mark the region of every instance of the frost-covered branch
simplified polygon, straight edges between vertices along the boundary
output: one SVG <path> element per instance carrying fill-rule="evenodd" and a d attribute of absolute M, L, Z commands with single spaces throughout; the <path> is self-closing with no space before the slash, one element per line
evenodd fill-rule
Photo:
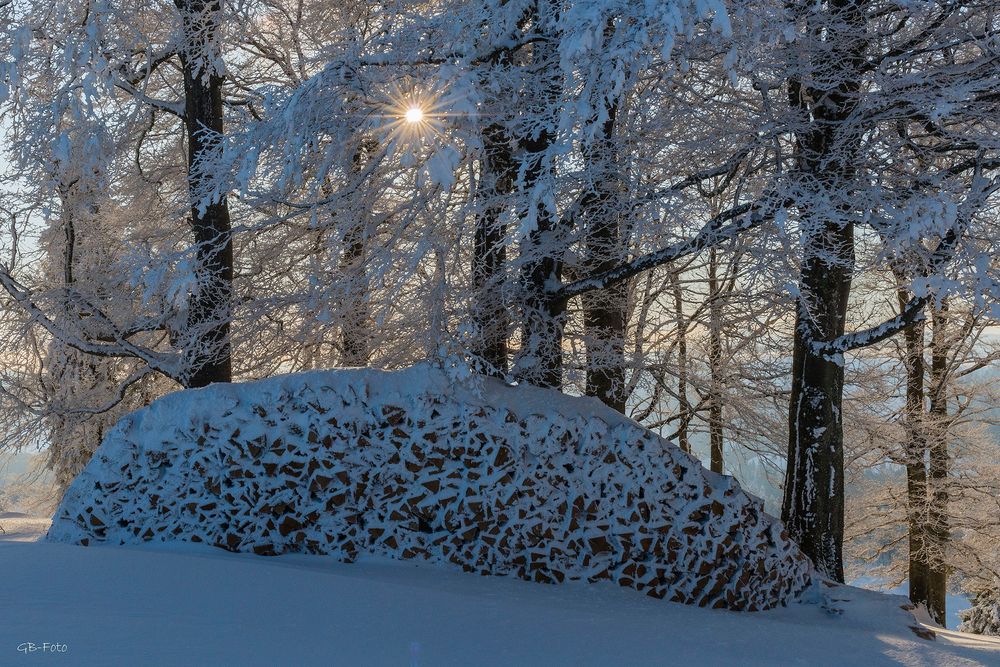
<path fill-rule="evenodd" d="M 765 197 L 759 202 L 747 203 L 737 206 L 714 217 L 693 237 L 654 252 L 641 256 L 601 274 L 586 277 L 571 283 L 560 286 L 550 291 L 550 298 L 556 301 L 564 301 L 594 290 L 604 289 L 647 271 L 725 242 L 772 219 L 783 204 L 774 197 Z"/>
<path fill-rule="evenodd" d="M 30 293 L 11 276 L 6 269 L 0 269 L 0 284 L 15 301 L 29 316 L 31 321 L 42 327 L 56 339 L 78 351 L 98 357 L 113 358 L 133 358 L 141 360 L 154 370 L 180 383 L 184 378 L 180 355 L 150 351 L 134 344 L 119 334 L 113 335 L 113 343 L 95 343 L 59 326 L 33 300 Z"/>
<path fill-rule="evenodd" d="M 976 163 L 972 186 L 973 192 L 968 195 L 957 217 L 956 224 L 946 232 L 926 261 L 922 281 L 929 283 L 919 294 L 915 294 L 895 317 L 873 327 L 841 336 L 831 341 L 811 343 L 815 354 L 831 357 L 879 343 L 902 331 L 913 324 L 926 318 L 925 309 L 934 299 L 941 297 L 932 286 L 939 272 L 950 262 L 963 238 L 972 218 L 990 195 L 1000 189 L 1000 179 L 984 180 L 982 174 L 985 169 L 995 169 L 993 160 Z"/>

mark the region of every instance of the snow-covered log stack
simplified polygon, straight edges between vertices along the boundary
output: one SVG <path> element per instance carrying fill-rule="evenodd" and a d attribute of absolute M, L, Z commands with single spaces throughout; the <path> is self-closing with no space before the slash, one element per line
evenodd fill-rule
<path fill-rule="evenodd" d="M 373 554 L 453 564 L 481 574 L 513 575 L 532 581 L 609 580 L 659 598 L 700 605 L 745 610 L 764 609 L 790 601 L 808 586 L 813 569 L 775 520 L 731 478 L 714 475 L 671 444 L 591 399 L 571 398 L 557 392 L 482 380 L 469 387 L 451 384 L 442 372 L 421 365 L 398 373 L 358 370 L 319 372 L 175 393 L 123 419 L 109 434 L 91 462 L 69 489 L 54 519 L 48 539 L 83 544 L 183 540 L 265 555 L 299 552 L 329 554 L 346 561 Z"/>

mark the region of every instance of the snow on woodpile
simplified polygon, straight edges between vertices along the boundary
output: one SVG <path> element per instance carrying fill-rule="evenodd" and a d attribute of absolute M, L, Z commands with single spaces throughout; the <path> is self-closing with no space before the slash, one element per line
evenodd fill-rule
<path fill-rule="evenodd" d="M 400 371 L 349 370 L 318 372 L 174 393 L 120 421 L 66 494 L 49 531 L 49 539 L 83 544 L 181 540 L 208 543 L 225 549 L 267 555 L 297 552 L 331 555 L 348 562 L 366 553 L 452 564 L 469 571 L 546 582 L 610 580 L 659 598 L 693 604 L 744 610 L 769 608 L 792 600 L 810 584 L 811 565 L 772 518 L 730 478 L 712 474 L 673 445 L 594 401 L 530 387 L 508 387 L 488 379 L 467 387 L 451 383 L 443 373 L 426 365 Z"/>

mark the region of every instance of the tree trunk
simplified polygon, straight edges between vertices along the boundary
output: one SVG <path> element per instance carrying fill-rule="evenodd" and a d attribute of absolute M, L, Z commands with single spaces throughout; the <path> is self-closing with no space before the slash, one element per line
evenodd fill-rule
<path fill-rule="evenodd" d="M 189 300 L 188 328 L 199 336 L 199 341 L 189 341 L 187 387 L 199 387 L 218 382 L 230 382 L 232 378 L 230 331 L 232 303 L 233 257 L 230 216 L 226 197 L 201 209 L 192 205 L 191 220 L 197 260 L 196 277 L 197 284 Z M 183 71 L 185 94 L 185 124 L 187 133 L 189 169 L 211 148 L 211 141 L 223 133 L 223 76 L 214 69 L 214 40 L 219 28 L 218 21 L 221 12 L 219 0 L 174 0 L 182 19 L 187 49 L 180 56 Z M 193 200 L 199 185 L 198 177 L 190 173 L 188 181 Z"/>
<path fill-rule="evenodd" d="M 789 532 L 822 573 L 843 582 L 844 474 L 842 399 L 844 375 L 843 358 L 827 358 L 816 353 L 813 344 L 843 336 L 854 265 L 854 206 L 849 189 L 855 177 L 855 160 L 861 137 L 860 129 L 851 125 L 859 100 L 861 74 L 867 42 L 863 0 L 831 0 L 824 15 L 814 17 L 813 38 L 825 42 L 814 56 L 813 68 L 823 73 L 815 86 L 791 79 L 788 87 L 790 104 L 799 111 L 805 129 L 795 134 L 801 192 L 797 205 L 802 215 L 802 255 L 794 337 L 787 466 L 781 517 Z"/>
<path fill-rule="evenodd" d="M 530 95 L 538 95 L 537 99 L 524 101 L 546 120 L 531 136 L 522 137 L 520 143 L 524 150 L 523 191 L 528 194 L 530 209 L 524 213 L 535 220 L 524 244 L 525 259 L 522 276 L 524 294 L 521 353 L 518 363 L 518 374 L 520 378 L 544 387 L 561 388 L 563 360 L 562 344 L 566 306 L 565 301 L 551 298 L 548 293 L 549 283 L 560 283 L 562 276 L 564 243 L 563 232 L 544 198 L 534 195 L 540 183 L 554 168 L 548 153 L 554 139 L 556 104 L 559 82 L 558 57 L 551 39 L 533 45 L 530 79 L 538 84 L 537 92 L 529 90 Z M 536 0 L 529 13 L 528 24 L 543 33 L 556 21 L 558 9 L 548 0 Z"/>
<path fill-rule="evenodd" d="M 688 367 L 687 340 L 686 335 L 687 325 L 683 308 L 684 304 L 682 291 L 680 283 L 680 268 L 671 271 L 670 277 L 674 299 L 677 342 L 678 368 L 678 391 L 677 396 L 679 412 L 679 426 L 677 431 L 678 443 L 681 450 L 687 453 L 692 453 L 688 434 L 688 427 L 691 417 L 691 407 L 687 397 Z"/>
<path fill-rule="evenodd" d="M 929 575 L 925 540 L 928 492 L 925 456 L 927 446 L 923 424 L 924 402 L 924 322 L 915 322 L 903 331 L 905 347 L 904 365 L 906 372 L 906 399 L 903 424 L 906 432 L 905 453 L 905 466 L 907 483 L 909 592 L 911 602 L 929 607 Z M 897 292 L 901 311 L 911 298 L 907 291 L 901 288 Z"/>
<path fill-rule="evenodd" d="M 784 492 L 782 518 L 791 535 L 822 572 L 838 581 L 843 581 L 842 545 L 844 524 L 844 467 L 842 413 L 843 365 L 815 354 L 810 349 L 814 340 L 828 340 L 843 334 L 848 290 L 850 283 L 849 273 L 821 261 L 815 261 L 803 271 L 802 291 L 816 297 L 811 309 L 801 296 L 798 304 L 792 367 L 793 378 L 789 422 L 789 451 Z M 821 328 L 822 338 L 808 331 L 813 318 Z"/>
<path fill-rule="evenodd" d="M 368 243 L 370 232 L 368 204 L 362 201 L 360 205 L 352 208 L 343 239 L 343 251 L 339 264 L 340 273 L 345 277 L 343 312 L 340 334 L 341 367 L 363 367 L 368 365 L 371 354 L 371 317 L 369 297 L 370 288 L 366 265 Z M 354 176 L 362 171 L 369 156 L 377 147 L 372 140 L 362 140 L 352 158 L 351 169 Z"/>
<path fill-rule="evenodd" d="M 58 491 L 63 494 L 102 442 L 109 414 L 88 414 L 77 409 L 96 407 L 115 392 L 116 386 L 115 360 L 97 358 L 64 345 L 57 339 L 52 339 L 47 347 L 47 360 L 40 375 L 41 384 L 49 413 L 45 418 L 50 445 L 47 467 L 53 471 Z M 68 184 L 61 182 L 58 187 L 64 240 L 62 271 L 64 294 L 63 308 L 59 317 L 73 328 L 72 321 L 80 322 L 86 316 L 81 312 L 85 307 L 73 299 L 77 281 L 75 270 L 78 238 L 77 223 L 83 224 L 84 232 L 97 218 L 100 209 L 94 201 L 96 194 L 87 178 L 77 178 Z M 83 220 L 78 220 L 77 213 L 83 213 Z"/>
<path fill-rule="evenodd" d="M 371 319 L 368 295 L 369 283 L 365 267 L 367 243 L 367 228 L 362 224 L 349 228 L 343 240 L 344 248 L 339 267 L 341 272 L 347 276 L 346 281 L 344 311 L 340 334 L 341 366 L 350 367 L 363 367 L 368 365 L 371 349 Z"/>
<path fill-rule="evenodd" d="M 474 295 L 473 318 L 477 328 L 476 347 L 472 350 L 484 363 L 487 374 L 504 377 L 508 370 L 508 347 L 507 343 L 509 320 L 502 290 L 506 260 L 505 229 L 502 219 L 506 199 L 512 192 L 516 171 L 509 133 L 502 123 L 494 123 L 483 129 L 484 154 L 481 163 L 480 187 L 477 194 L 482 201 L 476 224 L 472 265 Z"/>
<path fill-rule="evenodd" d="M 712 471 L 722 474 L 724 470 L 724 445 L 722 415 L 722 336 L 721 332 L 722 312 L 721 292 L 718 277 L 718 250 L 713 247 L 709 253 L 708 281 L 709 285 L 709 364 L 710 368 L 709 411 L 710 465 Z"/>
<path fill-rule="evenodd" d="M 626 305 L 628 285 L 622 283 L 603 290 L 589 292 L 583 296 L 584 320 L 586 337 L 587 367 L 586 394 L 598 398 L 607 405 L 621 413 L 625 412 L 627 399 L 625 357 L 625 330 L 627 322 L 627 310 Z"/>
<path fill-rule="evenodd" d="M 928 559 L 928 584 L 927 607 L 932 618 L 942 626 L 946 624 L 947 571 L 946 554 L 950 535 L 948 515 L 949 496 L 947 487 L 949 470 L 948 437 L 948 378 L 947 303 L 932 309 L 931 366 L 931 378 L 929 414 L 929 493 L 927 543 Z"/>
<path fill-rule="evenodd" d="M 584 158 L 591 181 L 581 201 L 581 217 L 587 227 L 585 271 L 590 275 L 599 274 L 620 264 L 625 255 L 621 236 L 620 215 L 622 185 L 617 164 L 614 140 L 614 129 L 618 106 L 616 102 L 607 107 L 607 116 L 593 144 L 584 150 Z M 588 292 L 582 296 L 587 360 L 586 394 L 597 398 L 619 412 L 625 413 L 627 395 L 625 357 L 628 281 L 604 289 Z"/>

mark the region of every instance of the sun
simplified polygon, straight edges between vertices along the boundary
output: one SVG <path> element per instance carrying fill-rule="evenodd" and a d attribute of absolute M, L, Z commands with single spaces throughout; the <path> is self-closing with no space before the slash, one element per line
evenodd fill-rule
<path fill-rule="evenodd" d="M 448 110 L 450 101 L 444 98 L 441 90 L 429 89 L 397 90 L 387 95 L 381 115 L 383 121 L 387 139 L 392 142 L 400 140 L 413 145 L 430 143 L 446 140 L 443 133 L 447 125 L 447 118 L 452 115 Z"/>
<path fill-rule="evenodd" d="M 408 123 L 412 124 L 421 123 L 424 119 L 425 114 L 422 108 L 418 106 L 412 106 L 407 109 L 404 115 L 404 120 Z"/>

